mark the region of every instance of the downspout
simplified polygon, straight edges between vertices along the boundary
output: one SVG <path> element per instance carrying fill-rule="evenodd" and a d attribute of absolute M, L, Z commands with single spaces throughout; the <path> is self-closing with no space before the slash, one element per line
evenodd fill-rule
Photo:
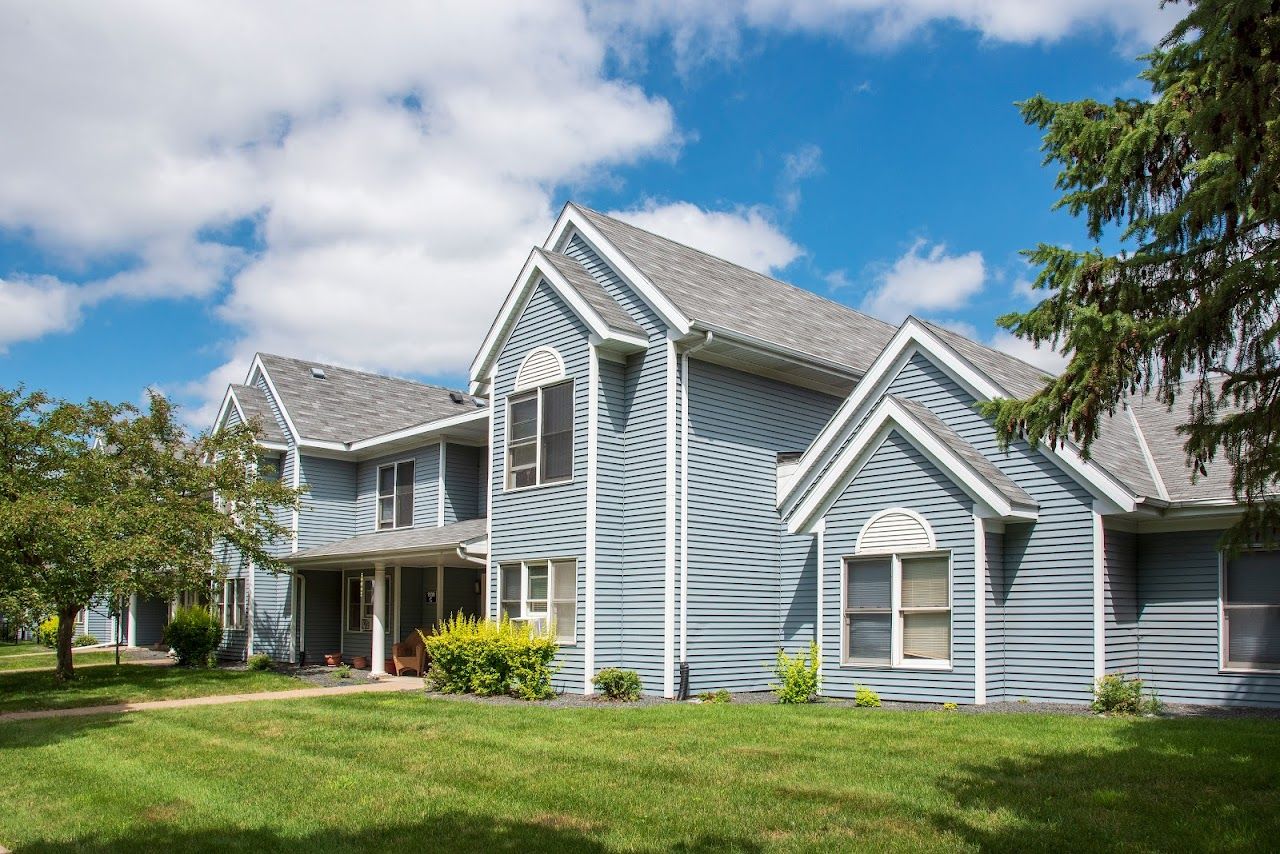
<path fill-rule="evenodd" d="M 689 459 L 688 451 L 689 429 L 688 389 L 689 377 L 689 357 L 714 342 L 714 333 L 708 330 L 701 341 L 686 349 L 681 355 L 681 479 L 680 496 L 681 514 L 680 537 L 681 543 L 680 566 L 680 654 L 678 699 L 689 700 L 689 674 L 687 633 L 688 563 L 688 481 Z"/>

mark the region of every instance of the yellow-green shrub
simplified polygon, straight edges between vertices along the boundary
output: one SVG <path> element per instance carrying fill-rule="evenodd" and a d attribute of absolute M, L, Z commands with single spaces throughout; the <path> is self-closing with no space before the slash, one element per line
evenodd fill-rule
<path fill-rule="evenodd" d="M 536 632 L 526 623 L 514 623 L 504 617 L 500 622 L 457 615 L 423 638 L 431 661 L 428 677 L 433 688 L 444 693 L 473 693 L 479 695 L 511 694 L 529 700 L 545 699 L 555 695 L 550 681 L 557 669 L 552 666 L 558 647 L 553 636 Z"/>
<path fill-rule="evenodd" d="M 37 643 L 50 647 L 55 647 L 57 644 L 57 637 L 59 620 L 57 616 L 52 616 L 38 624 L 36 635 Z"/>

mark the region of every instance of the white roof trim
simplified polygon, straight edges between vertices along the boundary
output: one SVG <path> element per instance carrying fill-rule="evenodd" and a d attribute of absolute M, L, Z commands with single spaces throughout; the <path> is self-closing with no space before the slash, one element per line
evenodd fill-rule
<path fill-rule="evenodd" d="M 282 398 L 275 386 L 259 355 L 256 353 L 246 378 L 245 385 L 252 385 L 252 378 L 256 372 L 260 372 L 278 408 L 292 438 L 297 442 L 301 439 L 301 435 L 294 424 L 289 414 Z"/>
<path fill-rule="evenodd" d="M 242 423 L 246 421 L 244 412 L 231 385 L 228 385 L 224 398 L 214 422 L 214 433 L 223 428 L 230 409 L 233 405 L 239 415 Z"/>
<path fill-rule="evenodd" d="M 864 414 L 883 394 L 888 385 L 915 352 L 927 353 L 937 365 L 979 400 L 1006 398 L 1011 395 L 987 377 L 915 318 L 909 317 L 875 360 L 864 377 L 832 417 L 802 457 L 796 474 L 779 504 L 784 515 L 794 512 L 801 499 L 813 485 L 824 465 L 857 428 Z M 1122 512 L 1132 511 L 1136 505 L 1136 496 L 1093 461 L 1084 460 L 1071 446 L 1050 447 L 1042 442 L 1037 449 L 1056 462 L 1097 497 L 1108 499 Z"/>
<path fill-rule="evenodd" d="M 490 407 L 484 406 L 462 414 L 405 428 L 387 433 L 342 444 L 343 448 L 353 451 L 358 451 L 384 444 L 442 431 L 473 422 L 488 419 L 490 415 Z"/>
<path fill-rule="evenodd" d="M 1169 495 L 1162 476 L 1158 468 L 1141 427 L 1138 422 L 1131 406 L 1126 405 L 1125 410 L 1133 428 L 1141 451 L 1151 477 L 1157 489 L 1157 495 L 1161 500 L 1168 501 Z"/>
<path fill-rule="evenodd" d="M 659 289 L 615 246 L 596 227 L 573 203 L 568 203 L 562 211 L 555 225 L 543 245 L 548 251 L 561 251 L 575 231 L 602 257 L 649 306 L 667 326 L 683 336 L 689 333 L 691 326 L 689 318 Z"/>
<path fill-rule="evenodd" d="M 840 453 L 813 489 L 798 506 L 788 522 L 788 530 L 792 533 L 813 533 L 816 524 L 856 478 L 865 463 L 891 432 L 898 431 L 935 465 L 943 471 L 990 515 L 1005 519 L 1035 520 L 1039 515 L 1036 511 L 1014 505 L 996 488 L 970 467 L 968 463 L 896 401 L 887 397 L 880 400 L 852 441 Z"/>
<path fill-rule="evenodd" d="M 539 283 L 545 281 L 553 290 L 588 327 L 590 332 L 605 342 L 617 343 L 639 348 L 647 347 L 648 340 L 639 336 L 615 331 L 607 323 L 565 279 L 553 265 L 542 257 L 543 249 L 535 248 L 531 252 L 489 331 L 480 350 L 472 364 L 470 377 L 473 390 L 488 379 L 501 349 Z"/>

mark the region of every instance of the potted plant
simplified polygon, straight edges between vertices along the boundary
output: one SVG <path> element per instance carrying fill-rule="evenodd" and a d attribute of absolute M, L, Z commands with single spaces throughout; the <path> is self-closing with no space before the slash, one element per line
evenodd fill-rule
<path fill-rule="evenodd" d="M 364 656 L 355 656 L 353 659 L 353 665 L 355 669 L 366 670 L 370 668 L 370 662 L 368 657 Z"/>
<path fill-rule="evenodd" d="M 341 653 L 326 653 L 323 657 L 326 666 L 335 667 L 342 664 Z"/>

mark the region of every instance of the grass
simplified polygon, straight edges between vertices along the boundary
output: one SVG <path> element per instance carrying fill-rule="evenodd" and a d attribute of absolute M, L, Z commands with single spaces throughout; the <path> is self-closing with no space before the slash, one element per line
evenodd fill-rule
<path fill-rule="evenodd" d="M 54 668 L 56 664 L 56 652 L 44 652 L 42 648 L 38 650 L 31 650 L 32 654 L 0 656 L 0 672 L 8 670 L 38 668 Z M 74 666 L 114 663 L 115 657 L 114 650 L 99 651 L 74 653 Z M 121 649 L 121 662 L 129 661 L 132 656 L 131 652 Z"/>
<path fill-rule="evenodd" d="M 430 700 L 415 695 L 364 695 L 1 725 L 0 843 L 19 851 L 211 850 L 321 852 L 363 850 L 554 851 L 889 851 L 1268 850 L 1280 836 L 1280 723 L 1261 720 L 1127 720 L 1054 716 L 872 711 L 845 708 L 717 705 L 562 710 Z"/>
<path fill-rule="evenodd" d="M 44 651 L 46 647 L 38 646 L 35 642 L 29 641 L 22 641 L 18 642 L 10 641 L 4 641 L 0 643 L 0 658 L 11 656 Z"/>
<path fill-rule="evenodd" d="M 0 712 L 52 709 L 261 691 L 286 690 L 305 686 L 294 678 L 277 673 L 218 669 L 190 669 L 150 665 L 126 665 L 77 669 L 76 680 L 64 686 L 57 685 L 52 672 L 0 673 Z"/>

